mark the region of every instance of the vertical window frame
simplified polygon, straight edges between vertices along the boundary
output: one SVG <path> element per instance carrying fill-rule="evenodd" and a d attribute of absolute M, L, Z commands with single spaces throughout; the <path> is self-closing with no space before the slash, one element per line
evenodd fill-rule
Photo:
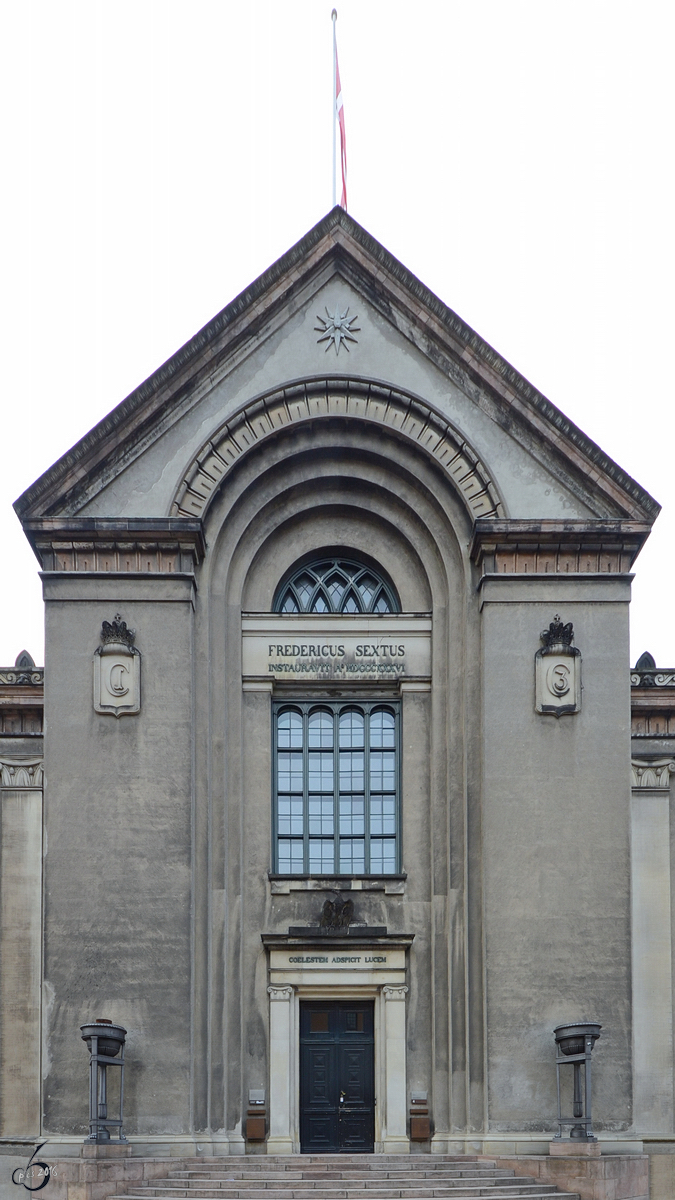
<path fill-rule="evenodd" d="M 394 877 L 401 872 L 402 851 L 401 842 L 401 707 L 399 699 L 382 698 L 365 700 L 357 698 L 334 701 L 325 699 L 273 701 L 272 724 L 273 749 L 272 758 L 272 803 L 273 873 L 293 878 L 312 877 L 379 877 L 383 875 Z M 340 759 L 339 724 L 340 714 L 350 710 L 360 711 L 364 719 L 364 872 L 340 872 Z M 371 841 L 370 786 L 371 714 L 379 709 L 389 711 L 394 716 L 394 750 L 395 758 L 394 803 L 395 826 L 394 830 L 395 860 L 393 871 L 372 873 L 370 869 Z M 321 710 L 332 712 L 333 722 L 333 871 L 310 870 L 309 793 L 309 719 L 311 712 Z M 284 835 L 279 833 L 279 789 L 278 785 L 279 717 L 286 711 L 300 712 L 302 719 L 302 759 L 303 781 L 302 809 L 303 817 L 303 872 L 282 869 L 279 859 L 279 841 Z M 289 833 L 288 838 L 291 843 L 297 836 Z M 292 855 L 288 863 L 292 868 Z"/>

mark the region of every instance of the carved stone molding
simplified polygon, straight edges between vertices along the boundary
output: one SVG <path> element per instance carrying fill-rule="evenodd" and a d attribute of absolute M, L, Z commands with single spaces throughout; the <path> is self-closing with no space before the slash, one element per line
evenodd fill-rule
<path fill-rule="evenodd" d="M 15 668 L 8 668 L 0 669 L 0 686 L 4 685 L 22 687 L 42 687 L 44 683 L 44 668 L 38 668 L 34 667 L 29 670 L 22 670 Z"/>
<path fill-rule="evenodd" d="M 385 985 L 381 990 L 387 1001 L 404 1001 L 409 988 L 405 985 Z"/>
<path fill-rule="evenodd" d="M 457 489 L 472 518 L 505 515 L 496 485 L 485 467 L 462 436 L 445 418 L 418 399 L 379 385 L 347 381 L 342 382 L 323 379 L 301 384 L 271 393 L 240 410 L 221 426 L 193 459 L 177 492 L 171 510 L 171 516 L 203 517 L 214 494 L 232 467 L 256 445 L 280 431 L 335 417 L 387 430 L 413 442 L 439 464 Z"/>
<path fill-rule="evenodd" d="M 647 707 L 641 703 L 636 706 L 635 697 L 632 697 L 631 732 L 632 737 L 639 738 L 656 738 L 661 739 L 675 737 L 675 702 L 671 701 L 671 705 L 668 709 L 660 706 L 654 708 Z"/>
<path fill-rule="evenodd" d="M 14 666 L 0 669 L 0 737 L 27 737 L 34 738 L 42 735 L 43 723 L 44 668 L 37 668 L 27 652 L 21 652 Z"/>
<path fill-rule="evenodd" d="M 25 530 L 44 571 L 150 575 L 193 574 L 204 555 L 204 544 L 200 521 L 159 518 L 124 520 L 94 518 L 47 518 L 26 523 Z"/>
<path fill-rule="evenodd" d="M 29 759 L 2 757 L 0 761 L 0 787 L 5 788 L 11 788 L 42 789 L 44 779 L 42 758 L 33 758 Z"/>
<path fill-rule="evenodd" d="M 43 709 L 41 705 L 28 706 L 21 704 L 8 706 L 4 702 L 4 697 L 0 705 L 0 737 L 25 737 L 32 738 L 41 737 L 43 732 Z"/>
<path fill-rule="evenodd" d="M 282 986 L 268 985 L 267 990 L 271 1001 L 289 1002 L 293 994 L 294 990 L 292 986 Z"/>
<path fill-rule="evenodd" d="M 671 757 L 654 760 L 645 760 L 633 759 L 631 763 L 632 779 L 632 789 L 668 790 L 670 786 L 670 775 L 675 773 L 675 761 Z"/>
<path fill-rule="evenodd" d="M 631 672 L 630 680 L 632 688 L 659 687 L 675 688 L 675 670 L 653 670 L 637 671 Z"/>
<path fill-rule="evenodd" d="M 470 552 L 483 577 L 518 575 L 554 576 L 601 574 L 627 574 L 651 529 L 647 523 L 618 520 L 561 521 L 553 520 L 533 521 L 480 518 L 476 523 Z"/>

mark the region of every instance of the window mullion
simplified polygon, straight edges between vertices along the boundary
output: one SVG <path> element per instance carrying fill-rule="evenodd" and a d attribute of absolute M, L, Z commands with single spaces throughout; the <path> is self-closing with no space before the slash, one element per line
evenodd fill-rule
<path fill-rule="evenodd" d="M 333 795 L 334 813 L 333 827 L 334 831 L 334 870 L 337 875 L 340 870 L 340 838 L 339 815 L 340 777 L 339 717 L 339 706 L 334 706 L 333 711 L 333 761 L 334 783 Z"/>
<path fill-rule="evenodd" d="M 395 710 L 394 738 L 395 754 L 395 773 L 394 777 L 395 795 L 394 813 L 395 817 L 394 825 L 395 831 L 395 868 L 397 872 L 401 872 L 401 774 L 402 770 L 400 749 L 401 741 L 402 706 L 400 703 Z"/>
<path fill-rule="evenodd" d="M 303 870 L 305 874 L 309 874 L 309 810 L 308 787 L 309 765 L 308 729 L 309 705 L 302 705 L 303 729 L 303 747 L 302 751 L 303 757 Z"/>
<path fill-rule="evenodd" d="M 370 711 L 370 706 L 364 706 L 363 710 L 364 718 L 364 839 L 365 843 L 364 852 L 364 868 L 366 874 L 370 874 Z"/>
<path fill-rule="evenodd" d="M 278 753 L 278 742 L 279 738 L 278 725 L 279 712 L 277 708 L 273 708 L 273 748 L 272 763 L 273 779 L 272 783 L 273 807 L 273 862 L 275 871 L 280 871 L 279 854 L 279 818 Z"/>

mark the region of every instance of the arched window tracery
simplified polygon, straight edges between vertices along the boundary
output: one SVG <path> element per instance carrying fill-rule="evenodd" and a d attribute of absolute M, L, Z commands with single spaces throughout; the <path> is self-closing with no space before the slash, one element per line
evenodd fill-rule
<path fill-rule="evenodd" d="M 335 614 L 392 613 L 400 611 L 400 605 L 393 588 L 375 568 L 344 558 L 325 557 L 304 565 L 279 589 L 273 605 L 274 611 L 282 613 L 326 613 Z"/>

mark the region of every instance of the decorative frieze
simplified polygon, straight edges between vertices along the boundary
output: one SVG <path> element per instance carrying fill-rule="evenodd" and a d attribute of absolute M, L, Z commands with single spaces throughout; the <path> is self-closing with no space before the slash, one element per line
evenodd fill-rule
<path fill-rule="evenodd" d="M 6 668 L 0 669 L 0 686 L 43 688 L 44 682 L 44 668 L 38 668 L 34 666 L 26 670 L 14 668 Z"/>
<path fill-rule="evenodd" d="M 106 519 L 51 518 L 27 523 L 26 531 L 43 571 L 137 575 L 193 574 L 204 556 L 204 544 L 200 521 L 175 519 L 142 519 L 133 521 Z"/>
<path fill-rule="evenodd" d="M 22 789 L 42 789 L 44 779 L 42 758 L 16 758 L 3 756 L 0 760 L 0 784 L 1 788 Z"/>
<path fill-rule="evenodd" d="M 658 687 L 675 688 L 675 670 L 655 670 L 637 671 L 631 673 L 630 680 L 632 688 L 651 688 Z"/>
<path fill-rule="evenodd" d="M 25 650 L 17 656 L 14 666 L 0 669 L 0 737 L 34 737 L 42 735 L 43 721 L 44 668 L 37 668 L 32 658 Z"/>
<path fill-rule="evenodd" d="M 0 737 L 32 737 L 41 736 L 43 732 L 43 707 L 6 707 L 0 703 Z"/>
<path fill-rule="evenodd" d="M 640 522 L 607 520 L 581 521 L 513 521 L 482 518 L 476 521 L 470 553 L 482 576 L 526 575 L 549 576 L 627 574 L 649 532 L 649 526 Z"/>
<path fill-rule="evenodd" d="M 487 516 L 501 516 L 504 510 L 498 491 L 485 466 L 458 431 L 442 416 L 421 401 L 386 387 L 350 381 L 319 380 L 278 391 L 256 401 L 235 414 L 216 432 L 195 457 L 176 494 L 171 511 L 175 517 L 203 517 L 210 501 L 224 478 L 235 464 L 256 445 L 285 428 L 291 429 L 322 419 L 333 417 L 361 422 L 411 440 L 432 456 L 455 485 L 474 519 Z"/>
<path fill-rule="evenodd" d="M 662 738 L 675 736 L 675 670 L 665 669 L 658 669 L 651 655 L 645 652 L 640 658 L 630 676 L 631 688 L 631 731 L 634 738 Z"/>
<path fill-rule="evenodd" d="M 639 738 L 654 738 L 675 737 L 675 699 L 670 698 L 670 707 L 666 708 L 654 707 L 645 708 L 636 705 L 636 697 L 632 695 L 631 736 Z"/>

